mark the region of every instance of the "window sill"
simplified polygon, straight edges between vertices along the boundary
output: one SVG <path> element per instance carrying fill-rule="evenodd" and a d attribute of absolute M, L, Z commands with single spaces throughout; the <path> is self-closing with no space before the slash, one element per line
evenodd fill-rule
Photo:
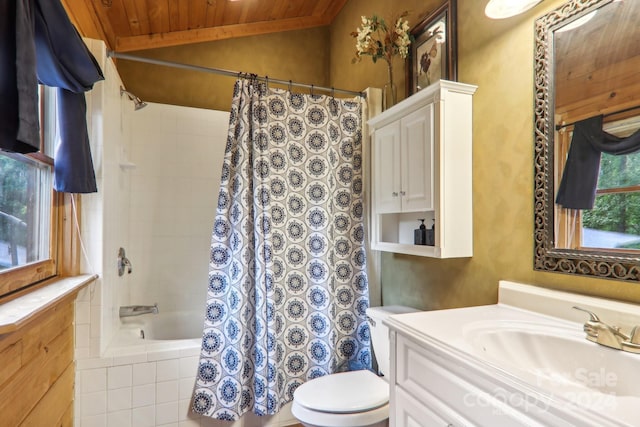
<path fill-rule="evenodd" d="M 66 298 L 75 297 L 80 290 L 95 280 L 99 276 L 95 275 L 82 275 L 78 276 L 52 279 L 48 284 L 32 292 L 26 294 L 15 299 L 0 305 L 0 335 L 13 332 L 19 329 L 26 323 L 39 314 L 52 307 Z"/>

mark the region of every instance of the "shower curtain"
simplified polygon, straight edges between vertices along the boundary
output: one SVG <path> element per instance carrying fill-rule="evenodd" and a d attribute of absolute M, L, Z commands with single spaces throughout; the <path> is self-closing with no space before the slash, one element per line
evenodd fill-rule
<path fill-rule="evenodd" d="M 365 313 L 369 301 L 364 240 L 363 206 L 361 104 L 359 99 L 342 100 L 327 96 L 308 95 L 272 88 L 254 79 L 239 79 L 235 85 L 217 209 L 212 236 L 206 314 L 200 359 L 192 403 L 194 412 L 222 420 L 236 420 L 249 410 L 259 415 L 273 415 L 286 403 L 292 400 L 295 389 L 305 381 L 334 372 L 371 368 L 370 334 Z"/>

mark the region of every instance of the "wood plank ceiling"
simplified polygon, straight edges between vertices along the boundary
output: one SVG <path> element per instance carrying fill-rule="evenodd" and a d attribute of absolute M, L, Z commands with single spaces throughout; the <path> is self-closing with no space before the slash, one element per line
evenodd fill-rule
<path fill-rule="evenodd" d="M 612 2 L 598 9 L 597 13 L 589 14 L 592 18 L 583 25 L 569 31 L 555 33 L 554 41 L 555 73 L 555 115 L 568 123 L 601 113 L 606 113 L 637 105 L 640 97 L 640 24 L 640 1 L 628 2 Z"/>
<path fill-rule="evenodd" d="M 81 35 L 86 37 L 104 40 L 109 49 L 119 52 L 141 50 L 225 39 L 329 25 L 348 0 L 61 0 Z"/>

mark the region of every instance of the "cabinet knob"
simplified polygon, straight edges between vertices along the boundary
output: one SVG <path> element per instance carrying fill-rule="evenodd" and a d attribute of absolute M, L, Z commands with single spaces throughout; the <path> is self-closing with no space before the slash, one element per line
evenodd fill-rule
<path fill-rule="evenodd" d="M 400 191 L 400 194 L 403 196 L 407 195 L 406 194 L 406 192 L 404 191 Z"/>
<path fill-rule="evenodd" d="M 395 197 L 399 196 L 398 195 L 398 192 L 392 192 L 392 196 Z"/>

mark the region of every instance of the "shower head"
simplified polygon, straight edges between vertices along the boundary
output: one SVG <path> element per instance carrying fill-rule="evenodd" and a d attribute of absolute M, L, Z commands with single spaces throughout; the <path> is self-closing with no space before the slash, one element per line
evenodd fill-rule
<path fill-rule="evenodd" d="M 120 95 L 126 94 L 129 99 L 134 102 L 134 110 L 136 111 L 148 105 L 138 97 L 133 94 L 125 89 L 121 86 L 120 89 Z"/>

